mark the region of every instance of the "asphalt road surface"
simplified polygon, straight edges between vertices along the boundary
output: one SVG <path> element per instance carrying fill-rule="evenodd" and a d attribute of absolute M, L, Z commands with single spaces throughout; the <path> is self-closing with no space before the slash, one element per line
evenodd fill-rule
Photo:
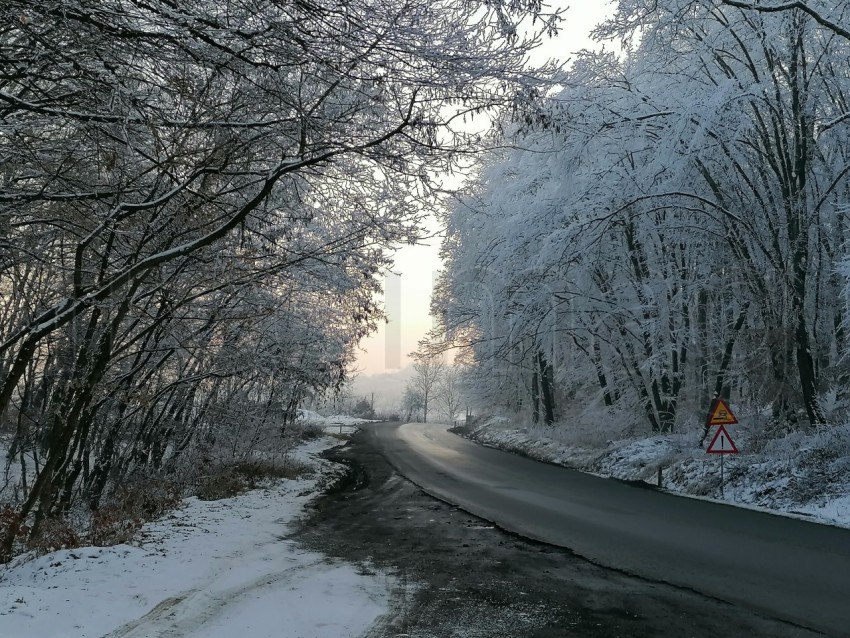
<path fill-rule="evenodd" d="M 524 537 L 567 548 L 598 564 L 644 578 L 689 589 L 748 610 L 833 636 L 850 636 L 850 530 L 677 496 L 596 477 L 477 445 L 447 431 L 445 426 L 426 424 L 378 424 L 368 430 L 371 440 L 399 472 L 428 493 Z"/>
<path fill-rule="evenodd" d="M 329 478 L 320 497 L 312 501 L 307 514 L 286 538 L 335 559 L 359 566 L 364 572 L 386 574 L 389 596 L 388 609 L 362 638 L 655 638 L 823 638 L 823 634 L 682 588 L 599 566 L 562 547 L 530 540 L 506 531 L 447 502 L 431 496 L 395 471 L 378 447 L 374 429 L 357 431 L 343 446 L 329 450 L 324 456 L 340 464 L 338 473 Z"/>

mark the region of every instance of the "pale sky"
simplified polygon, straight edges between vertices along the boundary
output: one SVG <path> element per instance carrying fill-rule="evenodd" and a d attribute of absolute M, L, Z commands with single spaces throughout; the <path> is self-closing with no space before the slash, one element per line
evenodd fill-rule
<path fill-rule="evenodd" d="M 390 327 L 382 323 L 375 334 L 361 342 L 357 365 L 362 374 L 369 375 L 395 371 L 410 364 L 409 353 L 416 350 L 418 343 L 434 325 L 429 311 L 431 294 L 435 277 L 441 266 L 439 257 L 440 239 L 436 237 L 426 245 L 404 246 L 396 253 L 394 271 L 400 275 L 386 305 Z M 586 0 L 579 6 L 574 6 L 566 12 L 560 33 L 532 54 L 531 61 L 538 64 L 553 58 L 562 61 L 569 59 L 572 53 L 584 49 L 598 48 L 599 44 L 587 37 L 590 30 L 613 10 L 613 4 L 603 0 Z M 554 6 L 569 6 L 562 0 L 550 3 Z"/>

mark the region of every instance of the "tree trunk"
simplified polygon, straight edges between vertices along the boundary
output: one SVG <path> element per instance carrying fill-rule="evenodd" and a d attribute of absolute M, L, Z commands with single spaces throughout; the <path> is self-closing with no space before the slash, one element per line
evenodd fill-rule
<path fill-rule="evenodd" d="M 552 365 L 548 363 L 543 353 L 538 351 L 537 358 L 539 364 L 544 413 L 544 420 L 546 425 L 552 425 L 555 419 L 554 414 L 553 375 Z"/>
<path fill-rule="evenodd" d="M 743 326 L 747 316 L 750 303 L 748 302 L 743 305 L 733 326 L 732 331 L 725 345 L 721 362 L 716 376 L 713 396 L 716 398 L 721 397 L 728 400 L 730 397 L 730 390 L 727 380 L 727 372 L 731 361 L 735 343 L 739 332 Z M 698 445 L 702 446 L 711 427 L 706 423 Z"/>
<path fill-rule="evenodd" d="M 592 343 L 593 361 L 596 371 L 598 382 L 603 395 L 603 400 L 606 407 L 612 407 L 614 403 L 607 379 L 602 364 L 601 350 L 597 339 L 592 336 Z"/>
<path fill-rule="evenodd" d="M 532 368 L 531 394 L 532 408 L 532 422 L 535 424 L 539 423 L 540 417 L 540 406 L 539 385 L 539 381 L 537 365 L 533 365 Z"/>

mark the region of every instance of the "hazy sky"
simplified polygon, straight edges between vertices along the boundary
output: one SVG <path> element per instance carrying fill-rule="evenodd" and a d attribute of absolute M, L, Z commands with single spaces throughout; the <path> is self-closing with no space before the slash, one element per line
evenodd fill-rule
<path fill-rule="evenodd" d="M 427 245 L 405 246 L 396 253 L 394 272 L 400 274 L 396 292 L 391 293 L 391 297 L 398 297 L 398 303 L 387 303 L 388 317 L 391 324 L 388 336 L 386 325 L 382 324 L 377 333 L 360 343 L 362 351 L 358 358 L 358 368 L 364 374 L 377 374 L 394 371 L 409 364 L 408 354 L 417 348 L 417 344 L 433 326 L 433 320 L 429 313 L 430 296 L 436 274 L 442 265 L 439 257 L 440 239 L 436 238 Z M 589 31 L 604 17 L 613 11 L 613 5 L 603 0 L 585 0 L 574 4 L 567 10 L 559 36 L 548 41 L 532 55 L 532 63 L 541 63 L 551 58 L 567 60 L 573 52 L 587 48 L 597 48 L 598 44 L 588 38 Z M 568 6 L 567 2 L 553 2 L 552 6 Z M 400 339 L 400 349 L 396 346 Z"/>

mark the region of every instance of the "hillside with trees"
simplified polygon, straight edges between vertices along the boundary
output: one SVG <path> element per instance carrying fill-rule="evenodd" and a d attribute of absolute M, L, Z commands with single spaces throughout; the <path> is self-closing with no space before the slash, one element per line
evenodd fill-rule
<path fill-rule="evenodd" d="M 494 149 L 446 217 L 445 269 L 432 301 L 442 337 L 467 361 L 466 383 L 475 405 L 507 420 L 475 435 L 481 440 L 601 473 L 655 481 L 656 469 L 669 467 L 677 490 L 714 494 L 719 483 L 706 479 L 706 414 L 716 396 L 731 401 L 743 423 L 734 433 L 744 454 L 735 471 L 743 499 L 772 506 L 777 493 L 791 509 L 828 493 L 841 496 L 846 486 L 849 432 L 847 279 L 850 200 L 850 40 L 840 26 L 843 13 L 809 3 L 770 3 L 699 0 L 662 0 L 658 2 L 619 2 L 611 18 L 596 28 L 595 37 L 623 44 L 623 53 L 583 51 L 559 81 L 558 92 L 518 119 L 502 119 L 495 134 Z"/>
<path fill-rule="evenodd" d="M 715 394 L 770 411 L 769 426 L 777 431 L 822 425 L 842 417 L 847 405 L 847 346 L 845 280 L 839 273 L 848 260 L 846 237 L 850 175 L 847 139 L 850 43 L 802 11 L 759 12 L 708 2 L 670 0 L 656 3 L 625 2 L 596 35 L 634 43 L 623 55 L 585 51 L 561 80 L 563 90 L 520 121 L 504 121 L 501 132 L 506 149 L 492 153 L 475 182 L 447 216 L 446 270 L 433 304 L 451 342 L 475 353 L 475 387 L 480 397 L 547 422 L 556 421 L 570 402 L 592 402 L 625 416 L 634 427 L 654 432 L 673 432 L 688 416 L 703 414 Z"/>

